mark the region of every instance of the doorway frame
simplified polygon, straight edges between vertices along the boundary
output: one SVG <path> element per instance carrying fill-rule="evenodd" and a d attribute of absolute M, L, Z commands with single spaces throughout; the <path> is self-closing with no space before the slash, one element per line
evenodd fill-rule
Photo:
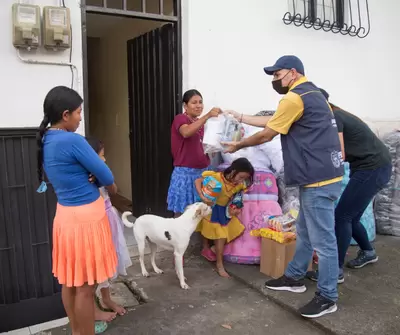
<path fill-rule="evenodd" d="M 129 18 L 163 22 L 175 24 L 175 38 L 177 42 L 175 48 L 176 73 L 177 83 L 177 90 L 175 100 L 177 111 L 178 111 L 181 104 L 183 82 L 182 45 L 182 9 L 181 0 L 173 0 L 174 15 L 173 16 L 135 11 L 124 9 L 119 9 L 107 8 L 107 0 L 103 0 L 103 6 L 94 6 L 86 5 L 86 0 L 81 0 L 81 22 L 82 44 L 83 70 L 83 88 L 84 110 L 84 116 L 85 136 L 90 136 L 89 113 L 90 113 L 88 79 L 87 38 L 87 14 L 91 14 L 104 15 Z M 123 7 L 127 9 L 126 0 L 123 0 Z M 158 0 L 160 5 L 159 7 L 162 8 L 163 0 Z M 146 0 L 142 0 L 142 7 L 146 2 Z"/>

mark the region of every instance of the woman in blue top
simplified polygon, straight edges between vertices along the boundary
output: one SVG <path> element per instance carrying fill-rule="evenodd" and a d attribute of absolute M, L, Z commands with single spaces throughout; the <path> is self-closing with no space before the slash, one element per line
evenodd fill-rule
<path fill-rule="evenodd" d="M 117 258 L 111 235 L 110 227 L 106 213 L 104 202 L 99 192 L 99 186 L 105 186 L 110 193 L 116 193 L 116 188 L 113 176 L 110 170 L 88 143 L 84 137 L 75 133 L 81 121 L 82 99 L 77 92 L 66 87 L 59 86 L 52 89 L 47 95 L 44 102 L 44 117 L 38 131 L 37 140 L 38 175 L 41 186 L 38 191 L 44 191 L 46 187 L 44 182 L 43 167 L 50 183 L 52 184 L 58 199 L 57 209 L 53 227 L 53 273 L 62 286 L 62 298 L 65 309 L 69 318 L 73 334 L 88 335 L 95 333 L 93 299 L 94 285 L 104 281 L 113 276 L 116 270 Z M 92 184 L 88 179 L 92 174 L 96 179 L 96 184 Z"/>

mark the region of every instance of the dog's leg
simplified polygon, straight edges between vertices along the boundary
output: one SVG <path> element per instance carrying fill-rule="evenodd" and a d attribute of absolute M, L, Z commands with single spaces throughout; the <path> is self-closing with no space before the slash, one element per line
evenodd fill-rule
<path fill-rule="evenodd" d="M 184 275 L 183 266 L 183 254 L 179 253 L 175 251 L 174 253 L 175 259 L 175 263 L 176 271 L 178 278 L 180 282 L 180 285 L 182 289 L 189 289 L 189 286 L 186 284 Z"/>
<path fill-rule="evenodd" d="M 145 267 L 144 260 L 145 242 L 145 237 L 139 236 L 141 237 L 135 235 L 135 236 L 137 243 L 139 254 L 139 258 L 142 274 L 145 277 L 149 277 L 149 273 L 147 271 Z"/>
<path fill-rule="evenodd" d="M 164 273 L 162 272 L 164 271 L 159 268 L 158 268 L 155 262 L 156 253 L 157 249 L 157 245 L 149 240 L 148 241 L 150 246 L 151 252 L 151 263 L 155 273 L 160 274 Z"/>

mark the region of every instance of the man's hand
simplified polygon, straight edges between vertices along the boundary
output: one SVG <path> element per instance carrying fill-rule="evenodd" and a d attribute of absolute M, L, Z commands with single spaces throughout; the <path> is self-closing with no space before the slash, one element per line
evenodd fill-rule
<path fill-rule="evenodd" d="M 242 118 L 243 115 L 233 110 L 226 110 L 225 113 L 231 114 L 236 120 L 240 122 Z"/>
<path fill-rule="evenodd" d="M 239 146 L 240 142 L 234 141 L 230 142 L 221 142 L 221 143 L 224 147 L 224 153 L 234 153 L 240 149 Z"/>

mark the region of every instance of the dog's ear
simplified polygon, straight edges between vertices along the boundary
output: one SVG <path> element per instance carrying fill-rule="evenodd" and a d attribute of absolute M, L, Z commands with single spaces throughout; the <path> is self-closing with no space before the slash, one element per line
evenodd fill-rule
<path fill-rule="evenodd" d="M 194 214 L 193 219 L 197 219 L 198 217 L 202 215 L 202 209 L 201 207 L 197 209 Z"/>

